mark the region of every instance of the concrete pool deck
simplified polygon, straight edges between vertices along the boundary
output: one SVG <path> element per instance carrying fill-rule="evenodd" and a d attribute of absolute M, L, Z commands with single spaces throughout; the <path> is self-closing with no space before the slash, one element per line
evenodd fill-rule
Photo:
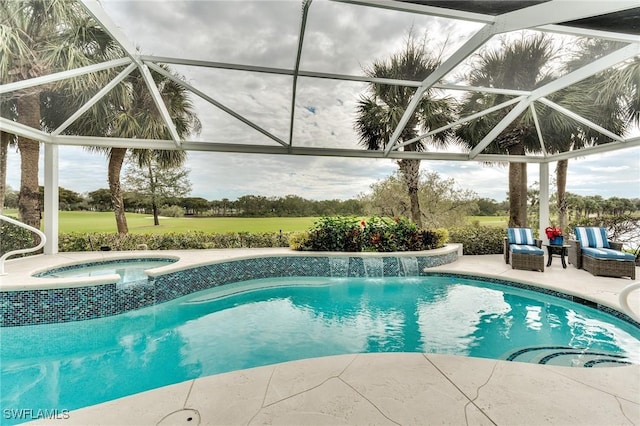
<path fill-rule="evenodd" d="M 152 425 L 156 424 L 213 425 L 265 424 L 292 425 L 341 424 L 404 424 L 585 425 L 640 424 L 640 365 L 600 368 L 574 368 L 432 354 L 408 353 L 346 355 L 302 360 L 200 378 L 73 411 L 63 420 L 38 421 L 33 424 L 82 425 Z M 544 272 L 516 271 L 504 263 L 501 255 L 463 256 L 454 263 L 430 269 L 436 271 L 484 275 L 525 282 L 570 293 L 617 308 L 617 294 L 632 282 L 628 279 L 597 277 L 570 265 L 564 270 L 558 257 Z M 34 270 L 80 260 L 118 257 L 118 252 L 98 253 L 67 253 L 6 262 L 8 276 L 0 277 L 0 285 Z M 253 249 L 246 250 L 139 252 L 145 255 L 178 255 L 184 262 L 198 264 L 216 260 L 265 254 L 291 253 L 285 249 Z M 640 313 L 640 291 L 630 297 L 630 305 Z"/>

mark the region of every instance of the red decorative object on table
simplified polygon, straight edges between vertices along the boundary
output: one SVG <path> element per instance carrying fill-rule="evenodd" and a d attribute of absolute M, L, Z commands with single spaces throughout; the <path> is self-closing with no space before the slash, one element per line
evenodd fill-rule
<path fill-rule="evenodd" d="M 545 230 L 546 235 L 550 242 L 550 244 L 559 245 L 563 245 L 562 229 L 561 229 L 557 227 L 547 227 Z"/>

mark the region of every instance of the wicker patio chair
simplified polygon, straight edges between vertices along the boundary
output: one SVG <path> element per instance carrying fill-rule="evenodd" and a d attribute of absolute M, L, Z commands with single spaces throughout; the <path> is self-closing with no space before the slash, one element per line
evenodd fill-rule
<path fill-rule="evenodd" d="M 504 240 L 504 257 L 507 264 L 511 263 L 512 269 L 528 270 L 544 272 L 544 252 L 541 248 L 542 240 L 532 238 L 533 234 L 530 228 L 507 228 L 507 236 Z"/>
<path fill-rule="evenodd" d="M 626 253 L 622 251 L 622 243 L 608 240 L 606 236 L 606 229 L 602 228 L 590 228 L 576 227 L 575 230 L 577 240 L 569 240 L 569 263 L 573 264 L 577 269 L 583 269 L 596 276 L 621 277 L 629 277 L 635 281 L 635 256 L 630 253 Z"/>

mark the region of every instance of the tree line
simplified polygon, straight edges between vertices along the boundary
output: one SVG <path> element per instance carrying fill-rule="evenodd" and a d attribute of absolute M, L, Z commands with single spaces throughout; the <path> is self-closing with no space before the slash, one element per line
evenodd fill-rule
<path fill-rule="evenodd" d="M 200 197 L 163 197 L 160 209 L 161 216 L 179 216 L 260 217 L 299 217 L 339 215 L 344 216 L 365 214 L 363 201 L 358 199 L 341 200 L 337 199 L 327 200 L 309 200 L 296 195 L 288 195 L 281 197 L 269 197 L 258 195 L 244 195 L 234 200 L 226 198 L 218 200 L 210 200 Z M 59 191 L 59 211 L 96 211 L 100 212 L 113 211 L 111 192 L 108 188 L 103 188 L 82 194 L 60 186 Z M 122 191 L 125 212 L 151 214 L 153 208 L 151 198 L 149 194 L 127 191 Z M 5 208 L 18 209 L 18 192 L 8 188 L 5 198 Z M 40 206 L 44 206 L 44 188 L 40 185 Z"/>
<path fill-rule="evenodd" d="M 391 217 L 410 217 L 410 201 L 406 192 L 402 191 L 403 182 L 399 173 L 371 185 L 371 192 L 352 199 L 311 200 L 295 195 L 288 195 L 280 197 L 270 197 L 259 195 L 246 195 L 233 199 L 208 200 L 201 197 L 164 197 L 161 202 L 162 216 L 227 217 L 283 217 L 356 216 L 375 215 Z M 479 197 L 472 191 L 459 189 L 453 179 L 443 179 L 436 173 L 421 173 L 418 188 L 421 203 L 425 206 L 423 216 L 428 226 L 455 226 L 461 224 L 467 216 L 507 216 L 510 202 Z M 640 211 L 640 198 L 604 197 L 597 195 L 583 196 L 567 192 L 566 211 L 571 222 L 591 217 L 633 215 Z M 82 194 L 60 186 L 59 191 L 59 211 L 113 211 L 111 192 L 107 187 Z M 152 198 L 147 192 L 123 191 L 124 208 L 127 212 L 152 214 Z M 8 188 L 5 197 L 5 208 L 18 209 L 18 192 Z M 528 199 L 533 212 L 537 210 L 538 194 L 535 185 L 528 189 Z M 558 214 L 554 194 L 551 198 L 551 213 L 555 218 Z M 40 206 L 44 206 L 44 188 L 40 186 Z"/>

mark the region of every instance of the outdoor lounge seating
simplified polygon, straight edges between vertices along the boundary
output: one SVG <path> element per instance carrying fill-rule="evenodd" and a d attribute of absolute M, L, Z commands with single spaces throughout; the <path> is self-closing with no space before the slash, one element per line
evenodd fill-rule
<path fill-rule="evenodd" d="M 511 263 L 513 269 L 540 271 L 544 272 L 544 252 L 541 248 L 542 240 L 534 239 L 531 228 L 507 228 L 507 236 L 504 240 L 504 257 L 507 264 Z"/>
<path fill-rule="evenodd" d="M 597 276 L 620 277 L 629 277 L 635 281 L 635 256 L 630 253 L 626 253 L 622 251 L 622 243 L 607 240 L 606 228 L 588 227 L 575 227 L 576 240 L 569 240 L 569 262 L 579 269 L 583 269 Z"/>

